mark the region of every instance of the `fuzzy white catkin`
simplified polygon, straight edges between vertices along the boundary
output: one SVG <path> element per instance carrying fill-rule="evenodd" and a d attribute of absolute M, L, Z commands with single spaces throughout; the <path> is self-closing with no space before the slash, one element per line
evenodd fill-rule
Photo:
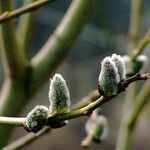
<path fill-rule="evenodd" d="M 48 116 L 49 109 L 45 106 L 41 105 L 37 105 L 31 112 L 29 112 L 26 118 L 26 125 L 29 130 L 30 131 L 36 133 L 39 131 L 45 126 L 46 120 Z"/>
<path fill-rule="evenodd" d="M 95 119 L 93 120 L 92 118 L 88 119 L 85 125 L 85 129 L 87 134 L 90 132 L 94 132 L 93 139 L 94 140 L 98 142 L 98 141 L 102 141 L 103 140 L 107 137 L 108 133 L 108 122 L 106 118 L 102 115 L 100 115 Z M 94 131 L 91 131 L 92 130 Z"/>
<path fill-rule="evenodd" d="M 104 92 L 102 94 L 106 96 L 109 96 L 116 95 L 118 91 L 118 84 L 120 80 L 117 67 L 116 66 L 114 62 L 111 57 L 105 57 L 101 63 L 101 71 L 98 79 L 98 83 L 100 88 L 100 91 Z"/>
<path fill-rule="evenodd" d="M 70 101 L 70 97 L 69 90 L 67 86 L 66 82 L 62 76 L 63 75 L 57 74 L 55 74 L 53 78 L 54 79 L 51 79 L 49 91 L 49 95 L 50 107 L 50 112 L 53 113 L 53 112 L 60 113 L 64 113 L 68 111 L 69 111 Z"/>
<path fill-rule="evenodd" d="M 120 57 L 122 56 L 116 54 L 112 54 L 112 59 L 115 63 L 116 66 L 118 70 L 119 78 L 120 76 L 120 81 L 125 79 L 126 77 L 126 71 L 125 62 L 123 58 L 124 57 Z"/>

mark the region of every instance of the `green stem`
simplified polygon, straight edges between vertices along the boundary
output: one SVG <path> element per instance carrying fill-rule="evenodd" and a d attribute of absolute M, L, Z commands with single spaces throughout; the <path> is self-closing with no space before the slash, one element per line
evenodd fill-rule
<path fill-rule="evenodd" d="M 17 150 L 24 147 L 25 146 L 30 143 L 39 138 L 44 134 L 49 132 L 50 130 L 50 128 L 48 127 L 44 127 L 38 134 L 30 133 L 29 133 L 16 141 L 9 145 L 7 145 L 7 146 L 2 148 L 2 150 Z"/>
<path fill-rule="evenodd" d="M 137 47 L 138 42 L 140 34 L 140 28 L 141 20 L 141 16 L 142 12 L 141 14 L 142 6 L 143 6 L 142 3 L 143 0 L 131 0 L 131 12 L 129 28 L 129 36 L 130 38 L 129 43 L 130 49 L 132 49 L 136 47 Z"/>
<path fill-rule="evenodd" d="M 92 102 L 93 102 L 99 98 L 100 98 L 100 95 L 97 90 L 93 90 L 95 91 L 91 91 L 87 96 L 82 98 L 80 101 L 73 105 L 72 110 L 80 109 L 81 108 L 91 103 Z"/>
<path fill-rule="evenodd" d="M 144 49 L 150 41 L 150 30 L 148 30 L 148 31 L 142 40 L 139 44 L 139 45 L 133 52 L 131 56 L 131 60 L 134 61 L 136 58 L 138 56 L 142 53 Z"/>
<path fill-rule="evenodd" d="M 47 80 L 52 72 L 60 63 L 66 56 L 70 50 L 70 48 L 81 31 L 82 27 L 83 27 L 92 11 L 93 7 L 93 4 L 95 4 L 95 0 L 73 0 L 73 1 L 67 12 L 65 16 L 56 30 L 43 47 L 37 55 L 33 58 L 31 62 L 33 69 L 33 73 L 31 79 L 31 93 L 34 93 L 41 85 L 45 80 Z"/>
<path fill-rule="evenodd" d="M 2 24 L 0 28 L 0 32 L 2 48 L 0 52 L 1 52 L 1 56 L 4 67 L 4 70 L 5 76 L 9 76 L 11 78 L 15 78 L 19 77 L 23 75 L 23 71 L 26 66 L 27 66 L 27 62 L 24 55 L 20 49 L 18 42 L 18 40 L 16 34 L 16 24 L 13 22 L 9 22 Z M 12 8 L 12 1 L 8 2 L 9 1 L 2 1 L 4 0 L 0 1 L 0 12 L 6 11 L 7 10 L 11 10 Z"/>
<path fill-rule="evenodd" d="M 12 125 L 19 126 L 23 126 L 25 121 L 25 118 L 11 117 L 4 117 L 0 116 L 0 125 Z"/>
<path fill-rule="evenodd" d="M 0 13 L 4 13 L 0 16 L 0 23 L 2 23 L 14 18 L 16 18 L 16 17 L 29 12 L 34 11 L 40 7 L 54 1 L 57 1 L 55 0 L 39 0 L 35 2 L 34 2 L 23 7 L 17 9 L 13 11 L 9 11 L 9 9 L 2 12 Z"/>
<path fill-rule="evenodd" d="M 124 120 L 126 120 L 126 116 L 128 111 L 129 111 L 134 108 L 133 103 L 135 98 L 136 92 L 136 83 L 133 83 L 133 84 L 129 86 L 126 93 L 124 105 L 122 119 L 119 131 L 119 137 L 118 135 L 117 145 L 116 149 L 119 150 L 128 150 L 129 148 L 127 144 L 126 139 L 128 138 L 129 142 L 130 140 L 128 136 L 129 134 L 130 136 L 130 131 L 125 130 L 128 128 L 128 123 L 127 126 Z M 135 47 L 137 47 L 138 39 L 139 41 L 140 32 L 141 16 L 142 0 L 131 0 L 131 11 L 130 16 L 129 33 L 129 38 L 130 36 L 129 43 L 129 47 L 132 51 Z M 129 52 L 132 56 L 133 51 Z"/>
<path fill-rule="evenodd" d="M 30 13 L 22 15 L 23 16 L 20 16 L 18 24 L 18 34 L 22 48 L 22 50 L 27 56 L 27 51 L 28 53 L 30 39 L 33 31 L 33 28 L 35 20 L 35 12 L 30 12 Z M 23 2 L 23 6 L 25 6 L 37 0 L 24 0 Z"/>
<path fill-rule="evenodd" d="M 130 122 L 130 126 L 134 126 L 136 121 L 137 120 L 139 115 L 147 103 L 149 99 L 150 95 L 150 78 L 148 81 L 147 80 L 141 90 L 136 99 L 136 104 L 135 102 L 134 107 L 131 113 L 129 121 Z"/>
<path fill-rule="evenodd" d="M 147 102 L 149 98 L 150 94 L 150 80 L 148 80 L 144 85 L 141 90 L 139 94 L 135 100 L 136 101 L 135 105 L 130 111 L 126 112 L 126 116 L 123 118 L 122 125 L 120 128 L 118 140 L 116 150 L 129 150 L 130 148 L 130 144 L 132 136 L 132 133 L 135 125 L 139 116 L 139 115 L 143 109 Z"/>
<path fill-rule="evenodd" d="M 1 91 L 0 100 L 0 116 L 14 116 L 18 115 L 18 114 L 23 108 L 25 102 L 27 101 L 26 92 L 23 84 L 22 81 L 21 81 L 6 79 L 4 83 Z M 6 144 L 12 130 L 12 126 L 4 126 L 0 125 L 0 148 L 4 146 Z"/>

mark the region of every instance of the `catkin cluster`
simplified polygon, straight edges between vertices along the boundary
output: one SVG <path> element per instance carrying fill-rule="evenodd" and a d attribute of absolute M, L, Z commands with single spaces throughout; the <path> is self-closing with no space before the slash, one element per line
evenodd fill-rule
<path fill-rule="evenodd" d="M 49 110 L 46 106 L 38 105 L 30 112 L 28 114 L 26 118 L 26 127 L 27 127 L 29 131 L 36 133 L 42 129 L 46 124 L 47 123 L 48 115 L 55 113 L 59 114 L 64 113 L 69 111 L 70 99 L 69 89 L 68 88 L 66 82 L 63 77 L 59 74 L 55 74 L 53 78 L 50 83 L 49 94 L 50 107 Z"/>
<path fill-rule="evenodd" d="M 126 73 L 125 62 L 123 58 L 120 55 L 114 54 L 110 57 L 105 57 L 101 63 L 101 71 L 98 79 L 99 91 L 101 95 L 110 96 L 116 95 L 118 91 L 118 86 L 119 82 L 125 79 L 126 77 Z"/>

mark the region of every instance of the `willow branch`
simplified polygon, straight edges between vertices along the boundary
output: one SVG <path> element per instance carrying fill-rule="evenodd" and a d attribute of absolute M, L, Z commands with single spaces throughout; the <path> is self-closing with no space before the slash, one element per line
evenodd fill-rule
<path fill-rule="evenodd" d="M 146 81 L 140 92 L 137 96 L 136 100 L 135 100 L 136 102 L 134 107 L 130 115 L 129 120 L 130 125 L 132 128 L 135 124 L 141 112 L 147 103 L 149 99 L 150 95 L 150 80 Z"/>
<path fill-rule="evenodd" d="M 81 105 L 81 106 L 75 104 L 71 109 L 76 108 L 77 110 L 72 111 L 68 113 L 60 115 L 53 115 L 48 118 L 47 125 L 51 125 L 51 121 L 54 120 L 58 119 L 62 121 L 63 121 L 67 120 L 72 119 L 83 116 L 88 116 L 97 108 L 107 102 L 111 100 L 116 96 L 110 97 L 106 97 L 102 96 L 98 99 L 93 101 L 93 98 L 96 98 L 95 97 L 96 91 L 93 91 L 91 95 L 91 92 L 87 97 L 86 95 L 87 99 L 86 103 L 87 102 L 89 102 L 91 97 L 93 102 L 92 102 L 86 106 L 82 108 L 80 108 L 82 105 L 84 103 L 80 103 Z M 4 150 L 7 148 L 9 148 L 9 150 L 12 150 L 12 148 L 19 148 L 31 142 L 38 136 L 31 133 L 30 133 L 25 136 L 11 144 L 3 148 L 6 148 Z M 131 83 L 137 81 L 138 79 L 141 80 L 145 80 L 149 78 L 150 78 L 150 73 L 145 73 L 147 74 L 137 75 L 136 75 L 122 82 L 119 86 L 120 86 L 120 90 L 119 90 L 117 95 L 123 91 L 124 91 L 127 86 Z M 25 126 L 25 124 L 24 123 L 26 118 L 19 118 L 18 117 L 18 121 L 20 119 L 19 124 L 20 125 Z M 39 133 L 41 133 L 40 136 L 50 129 L 47 127 L 43 129 L 46 131 L 44 132 L 42 132 L 43 130 Z M 86 98 L 81 99 L 85 102 L 85 99 Z M 79 108 L 81 109 L 77 109 L 77 107 Z M 92 98 L 92 94 L 93 96 Z"/>
<path fill-rule="evenodd" d="M 72 110 L 75 110 L 83 107 L 91 103 L 92 102 L 93 102 L 99 98 L 100 98 L 100 95 L 98 91 L 97 90 L 93 90 L 95 91 L 91 91 L 86 97 L 84 97 L 78 102 L 72 106 Z"/>
<path fill-rule="evenodd" d="M 0 52 L 1 52 L 1 56 L 4 67 L 4 70 L 5 76 L 10 76 L 8 77 L 14 78 L 22 74 L 24 69 L 24 66 L 26 66 L 26 62 L 27 63 L 24 57 L 24 54 L 20 51 L 18 41 L 16 34 L 16 26 L 15 22 L 8 22 L 2 25 L 1 24 L 0 32 L 2 48 Z M 12 2 L 14 1 L 0 1 L 0 12 L 4 12 L 4 11 L 13 9 Z"/>
<path fill-rule="evenodd" d="M 18 35 L 20 40 L 21 46 L 23 48 L 21 48 L 23 52 L 27 55 L 28 49 L 29 48 L 29 44 L 33 30 L 33 28 L 35 21 L 35 12 L 30 12 L 27 14 L 23 14 L 25 15 L 20 16 L 18 23 Z M 23 2 L 23 6 L 27 5 L 37 0 L 24 0 Z"/>
<path fill-rule="evenodd" d="M 20 126 L 24 126 L 25 118 L 9 117 L 4 117 L 0 116 L 0 124 L 7 125 L 13 125 Z"/>
<path fill-rule="evenodd" d="M 124 117 L 122 121 L 122 125 L 120 129 L 117 146 L 116 149 L 118 150 L 122 149 L 123 150 L 128 150 L 130 145 L 130 141 L 132 137 L 132 133 L 135 125 L 141 113 L 141 112 L 145 106 L 149 99 L 150 95 L 150 80 L 146 81 L 146 82 L 142 88 L 140 92 L 137 96 L 135 100 L 136 103 L 135 103 L 133 108 L 130 111 L 126 112 L 126 117 Z"/>
<path fill-rule="evenodd" d="M 139 38 L 140 32 L 141 17 L 142 3 L 143 0 L 131 0 L 131 10 L 129 29 L 129 33 L 130 41 L 129 39 L 130 47 L 131 49 L 135 48 L 137 46 Z"/>
<path fill-rule="evenodd" d="M 37 0 L 37 1 L 27 5 L 23 7 L 17 9 L 13 11 L 5 10 L 5 11 L 2 15 L 1 13 L 0 20 L 0 24 L 14 18 L 16 18 L 16 17 L 26 13 L 31 12 L 36 10 L 40 7 L 54 1 L 57 1 L 55 0 Z"/>
<path fill-rule="evenodd" d="M 109 97 L 101 96 L 100 98 L 93 102 L 92 102 L 86 106 L 76 110 L 63 114 L 57 115 L 55 114 L 49 117 L 47 125 L 51 125 L 50 123 L 52 119 L 56 119 L 56 118 L 62 121 L 63 121 L 76 118 L 83 116 L 87 116 L 91 114 L 95 109 L 114 98 L 115 96 Z M 128 86 L 130 84 L 133 82 L 140 80 L 148 80 L 146 79 L 150 78 L 150 73 L 146 73 L 144 74 L 138 74 L 125 80 L 120 82 L 117 95 L 116 96 L 123 91 L 125 91 L 125 90 Z M 27 118 L 20 118 L 20 121 L 19 118 L 4 117 L 0 117 L 0 124 L 7 124 L 8 122 L 8 125 L 20 125 L 25 126 L 25 119 Z M 16 122 L 15 124 L 15 120 L 16 118 Z"/>
<path fill-rule="evenodd" d="M 135 49 L 134 50 L 131 56 L 131 60 L 132 58 L 133 62 L 136 58 L 138 56 L 142 53 L 144 49 L 150 41 L 150 30 L 148 30 L 148 31 L 142 40 L 139 44 L 139 46 Z"/>
<path fill-rule="evenodd" d="M 94 3 L 95 5 L 95 0 L 91 1 L 92 0 L 73 0 L 73 1 L 66 14 L 57 28 L 53 34 L 48 40 L 44 46 L 43 46 L 39 52 L 31 61 L 32 68 L 33 68 L 31 80 L 31 94 L 35 92 L 41 85 L 48 78 L 52 72 L 60 63 L 67 55 L 70 50 L 71 45 L 72 46 L 84 25 L 88 19 L 91 13 Z"/>
<path fill-rule="evenodd" d="M 2 148 L 2 150 L 15 150 L 21 148 L 22 148 L 28 144 L 34 141 L 42 136 L 43 134 L 48 133 L 50 132 L 48 131 L 51 131 L 50 127 L 44 127 L 40 132 L 36 134 L 32 133 L 28 133 L 28 134 L 24 136 L 12 143 Z"/>
<path fill-rule="evenodd" d="M 43 128 L 40 132 L 40 134 L 28 133 L 28 134 L 24 136 L 12 143 L 4 147 L 2 150 L 12 150 L 21 148 L 28 144 L 32 142 L 46 133 L 50 131 L 51 131 L 50 128 L 51 127 L 47 127 Z M 78 109 L 79 109 L 96 100 L 100 97 L 100 96 L 97 90 L 90 92 L 87 96 L 81 99 L 79 103 L 74 104 L 71 109 L 71 110 Z M 21 121 L 20 119 L 21 123 L 20 122 L 21 126 L 25 126 L 21 124 L 25 121 Z"/>

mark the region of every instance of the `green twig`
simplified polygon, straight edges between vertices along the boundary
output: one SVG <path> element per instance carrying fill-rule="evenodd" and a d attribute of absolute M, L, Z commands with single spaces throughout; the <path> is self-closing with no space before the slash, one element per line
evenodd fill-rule
<path fill-rule="evenodd" d="M 77 110 L 76 110 L 66 113 L 59 115 L 57 114 L 53 115 L 53 114 L 47 119 L 49 120 L 56 119 L 54 118 L 58 118 L 62 121 L 63 121 L 76 118 L 83 116 L 87 116 L 91 114 L 95 109 L 107 102 L 113 98 L 114 98 L 114 96 L 110 97 L 101 96 L 101 97 L 93 102 L 92 102 L 86 106 L 81 108 Z M 122 82 L 118 85 L 119 87 L 119 89 L 117 95 L 126 89 L 130 83 L 131 84 L 133 82 L 140 80 L 148 80 L 146 79 L 150 78 L 150 73 L 147 73 L 143 74 L 138 74 L 123 81 L 120 81 Z M 8 122 L 8 125 L 23 125 L 24 127 L 25 119 L 27 118 L 22 118 L 18 119 L 20 118 L 4 117 L 0 117 L 0 124 L 5 124 L 5 126 Z M 52 126 L 51 125 L 48 120 L 47 124 L 48 125 Z M 15 121 L 16 118 L 16 123 Z"/>
<path fill-rule="evenodd" d="M 138 42 L 140 34 L 140 30 L 141 18 L 142 2 L 144 0 L 131 0 L 131 10 L 130 15 L 131 13 L 130 17 L 129 32 L 129 38 L 130 36 L 129 45 L 130 49 L 132 49 L 136 47 L 137 47 Z"/>
<path fill-rule="evenodd" d="M 35 12 L 30 12 L 27 14 L 23 14 L 25 15 L 20 16 L 18 24 L 18 35 L 20 40 L 21 46 L 22 51 L 27 55 L 28 50 L 29 46 L 30 39 L 33 31 L 33 28 L 35 20 Z M 23 6 L 29 5 L 31 3 L 37 0 L 24 0 L 23 2 Z"/>
<path fill-rule="evenodd" d="M 40 132 L 36 134 L 32 133 L 28 133 L 28 134 L 22 137 L 9 145 L 6 146 L 1 149 L 4 150 L 16 150 L 20 148 L 22 148 L 26 145 L 41 137 L 43 134 L 48 133 L 49 133 L 50 130 L 51 132 L 50 127 L 44 127 Z"/>
<path fill-rule="evenodd" d="M 14 18 L 16 18 L 16 17 L 29 12 L 37 10 L 38 8 L 51 2 L 55 1 L 57 0 L 39 0 L 35 2 L 34 2 L 23 7 L 17 9 L 13 11 L 9 11 L 9 9 L 4 11 L 3 13 L 0 17 L 0 23 L 2 23 Z"/>
<path fill-rule="evenodd" d="M 131 113 L 129 121 L 130 122 L 130 126 L 132 127 L 134 126 L 136 121 L 137 121 L 139 115 L 145 106 L 149 99 L 150 95 L 150 80 L 146 81 L 140 92 L 137 96 L 135 105 Z"/>
<path fill-rule="evenodd" d="M 139 44 L 139 46 L 135 49 L 134 50 L 131 56 L 131 60 L 134 61 L 136 58 L 138 56 L 142 53 L 144 49 L 150 41 L 150 30 L 148 30 L 148 31 L 142 40 Z"/>
<path fill-rule="evenodd" d="M 66 14 L 62 21 L 53 34 L 48 40 L 37 55 L 33 58 L 31 62 L 33 70 L 31 80 L 31 85 L 30 90 L 31 88 L 31 94 L 33 94 L 41 85 L 45 80 L 49 78 L 49 76 L 52 72 L 60 63 L 66 56 L 70 50 L 71 45 L 72 46 L 84 25 L 92 11 L 94 3 L 95 5 L 95 0 L 73 0 L 73 1 Z"/>
<path fill-rule="evenodd" d="M 12 78 L 16 78 L 22 75 L 23 75 L 23 71 L 27 63 L 25 59 L 24 55 L 19 48 L 18 40 L 16 34 L 16 26 L 14 22 L 8 22 L 0 26 L 0 32 L 2 48 L 0 51 L 1 52 L 1 56 L 4 67 L 4 70 L 5 76 Z M 12 2 L 13 1 L 7 2 L 9 1 L 0 1 L 0 12 L 13 9 Z"/>
<path fill-rule="evenodd" d="M 139 116 L 139 115 L 143 109 L 149 98 L 150 94 L 150 80 L 148 80 L 144 85 L 141 90 L 139 94 L 138 94 L 136 99 L 134 100 L 136 101 L 135 105 L 132 110 L 131 110 L 127 112 L 126 113 L 126 118 L 125 116 L 122 122 L 122 125 L 120 129 L 120 133 L 118 139 L 117 148 L 115 149 L 120 150 L 129 150 L 129 148 L 131 140 L 133 130 Z"/>
<path fill-rule="evenodd" d="M 24 126 L 25 118 L 9 117 L 4 117 L 0 116 L 0 125 L 11 125 L 20 126 Z"/>
<path fill-rule="evenodd" d="M 130 16 L 129 33 L 129 48 L 132 50 L 136 47 L 137 47 L 138 39 L 139 41 L 140 32 L 141 16 L 142 0 L 131 0 L 131 9 Z M 135 98 L 136 90 L 136 83 L 131 84 L 127 90 L 127 92 L 125 98 L 124 107 L 123 112 L 122 119 L 120 127 L 118 139 L 116 149 L 119 150 L 128 150 L 128 148 L 124 145 L 128 145 L 127 144 L 125 139 L 127 139 L 127 135 L 131 134 L 131 132 L 127 133 L 123 127 L 127 125 L 124 123 L 124 119 L 126 119 L 126 113 L 132 109 L 134 107 L 133 104 Z M 133 53 L 133 51 L 130 51 L 129 54 L 130 55 L 134 54 Z M 119 138 L 122 137 L 122 139 Z M 131 140 L 129 139 L 128 139 L 129 141 Z M 124 143 L 121 142 L 124 141 Z"/>
<path fill-rule="evenodd" d="M 84 97 L 78 102 L 74 105 L 73 104 L 72 110 L 75 110 L 83 107 L 91 103 L 92 102 L 93 102 L 99 98 L 100 96 L 100 95 L 97 90 L 93 90 L 95 91 L 91 91 L 86 97 Z"/>

